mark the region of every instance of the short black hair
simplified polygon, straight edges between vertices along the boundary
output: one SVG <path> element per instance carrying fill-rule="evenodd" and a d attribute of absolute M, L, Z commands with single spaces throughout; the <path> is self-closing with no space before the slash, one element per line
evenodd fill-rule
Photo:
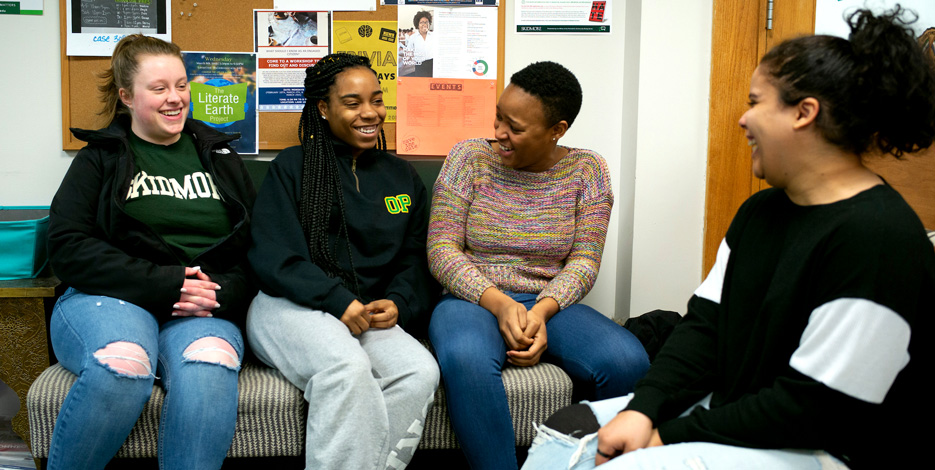
<path fill-rule="evenodd" d="M 563 120 L 571 126 L 580 110 L 582 102 L 582 90 L 580 84 L 574 74 L 562 65 L 554 62 L 546 61 L 531 64 L 522 69 L 511 76 L 511 83 L 539 99 L 543 105 L 545 116 L 549 126 L 553 125 Z"/>
<path fill-rule="evenodd" d="M 419 23 L 422 18 L 426 18 L 431 26 L 432 22 L 432 17 L 431 12 L 423 10 L 417 12 L 413 20 L 413 24 L 415 29 L 419 29 Z"/>
<path fill-rule="evenodd" d="M 848 39 L 830 36 L 808 36 L 784 41 L 766 54 L 760 64 L 769 80 L 778 90 L 780 100 L 791 107 L 809 96 L 817 99 L 821 105 L 815 122 L 818 130 L 826 140 L 844 150 L 861 155 L 873 147 L 897 157 L 931 146 L 935 137 L 935 71 L 931 60 L 925 56 L 907 25 L 915 20 L 903 18 L 907 11 L 897 7 L 877 17 L 868 10 L 858 10 L 846 18 L 851 29 Z"/>

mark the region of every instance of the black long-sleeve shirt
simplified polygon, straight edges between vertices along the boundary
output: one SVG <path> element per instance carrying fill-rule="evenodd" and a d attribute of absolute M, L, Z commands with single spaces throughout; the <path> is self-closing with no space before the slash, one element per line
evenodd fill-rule
<path fill-rule="evenodd" d="M 128 141 L 129 120 L 121 119 L 108 127 L 97 131 L 72 129 L 75 136 L 89 143 L 75 157 L 51 204 L 48 240 L 51 263 L 57 276 L 66 284 L 88 294 L 109 296 L 130 302 L 151 312 L 160 323 L 171 320 L 172 305 L 179 301 L 186 263 L 151 227 L 129 215 L 125 210 L 126 200 L 136 169 Z M 216 316 L 230 320 L 242 326 L 247 308 L 257 290 L 249 280 L 245 252 L 249 244 L 250 212 L 256 192 L 240 157 L 228 144 L 232 138 L 191 119 L 185 122 L 184 132 L 193 138 L 203 167 L 212 175 L 229 212 L 232 225 L 231 232 L 189 262 L 187 266 L 198 266 L 223 288 L 215 293 L 221 306 L 211 312 Z"/>
<path fill-rule="evenodd" d="M 689 302 L 689 312 L 670 337 L 645 378 L 639 384 L 628 408 L 650 416 L 665 443 L 702 441 L 749 447 L 823 449 L 845 460 L 851 467 L 895 468 L 923 449 L 920 437 L 907 425 L 931 407 L 921 403 L 924 391 L 920 378 L 931 366 L 931 340 L 925 341 L 935 301 L 935 254 L 916 215 L 891 187 L 880 185 L 840 202 L 815 206 L 795 206 L 781 190 L 769 189 L 752 196 L 739 210 L 719 250 L 714 268 Z M 697 408 L 686 417 L 676 416 L 709 392 L 712 396 L 710 409 Z"/>

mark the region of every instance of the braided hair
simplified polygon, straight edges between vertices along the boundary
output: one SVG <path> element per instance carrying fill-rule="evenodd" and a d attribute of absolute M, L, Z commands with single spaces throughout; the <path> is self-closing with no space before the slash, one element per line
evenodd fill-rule
<path fill-rule="evenodd" d="M 329 100 L 330 93 L 338 75 L 348 69 L 358 67 L 370 68 L 370 60 L 366 57 L 344 53 L 335 53 L 325 57 L 306 70 L 305 89 L 304 94 L 306 101 L 299 123 L 298 135 L 304 155 L 299 206 L 299 219 L 306 238 L 311 260 L 329 276 L 341 278 L 345 286 L 360 297 L 360 289 L 352 258 L 346 220 L 346 211 L 330 128 L 318 111 L 318 102 Z M 335 245 L 330 244 L 328 232 L 332 203 L 336 198 L 340 209 L 340 225 Z M 345 242 L 351 271 L 341 269 L 336 256 L 336 245 L 343 238 Z M 376 149 L 386 150 L 386 141 L 382 128 Z"/>

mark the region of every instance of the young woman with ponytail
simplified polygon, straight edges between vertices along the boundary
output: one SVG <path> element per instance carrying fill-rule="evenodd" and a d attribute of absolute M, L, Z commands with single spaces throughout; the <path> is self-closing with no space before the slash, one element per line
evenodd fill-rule
<path fill-rule="evenodd" d="M 433 356 L 402 328 L 431 309 L 438 288 L 428 270 L 425 253 L 428 206 L 425 187 L 410 164 L 385 152 L 382 128 L 386 113 L 380 85 L 367 57 L 339 53 L 327 56 L 306 71 L 305 92 L 306 104 L 300 120 L 299 137 L 302 145 L 283 150 L 273 161 L 257 199 L 249 259 L 262 290 L 250 306 L 247 322 L 247 338 L 259 359 L 280 370 L 289 381 L 304 391 L 309 407 L 306 436 L 307 469 L 362 469 L 405 468 L 420 440 L 423 424 L 440 376 Z"/>
<path fill-rule="evenodd" d="M 249 215 L 256 192 L 240 158 L 228 144 L 233 138 L 187 117 L 190 101 L 189 83 L 178 45 L 135 33 L 122 39 L 115 47 L 110 67 L 102 76 L 102 113 L 110 124 L 99 130 L 71 129 L 75 136 L 89 143 L 75 157 L 51 204 L 49 234 L 50 259 L 56 275 L 69 287 L 55 304 L 50 325 L 51 344 L 62 366 L 79 376 L 65 399 L 56 422 L 49 451 L 48 469 L 103 469 L 127 439 L 158 382 L 166 391 L 158 428 L 159 469 L 220 469 L 234 436 L 237 415 L 238 377 L 244 346 L 241 331 L 248 304 L 256 292 L 248 277 Z"/>
<path fill-rule="evenodd" d="M 750 107 L 739 123 L 752 147 L 753 173 L 774 186 L 752 196 L 738 211 L 719 250 L 714 268 L 689 301 L 689 310 L 631 396 L 563 409 L 546 422 L 526 463 L 527 468 L 588 468 L 692 468 L 723 469 L 915 468 L 924 465 L 929 436 L 910 423 L 924 421 L 931 391 L 926 378 L 932 371 L 931 324 L 935 298 L 935 253 L 917 216 L 893 188 L 862 164 L 865 158 L 899 157 L 929 147 L 935 137 L 935 68 L 905 27 L 907 13 L 899 8 L 878 17 L 863 9 L 850 16 L 851 37 L 810 36 L 786 41 L 766 54 L 753 74 L 749 95 Z"/>

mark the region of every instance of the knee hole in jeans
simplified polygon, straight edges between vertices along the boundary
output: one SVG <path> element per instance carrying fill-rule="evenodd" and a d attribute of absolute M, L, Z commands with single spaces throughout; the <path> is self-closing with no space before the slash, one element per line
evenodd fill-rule
<path fill-rule="evenodd" d="M 123 376 L 138 378 L 151 377 L 153 374 L 150 360 L 145 350 L 139 345 L 134 343 L 123 341 L 108 343 L 105 347 L 94 352 L 94 357 L 109 370 Z"/>
<path fill-rule="evenodd" d="M 233 369 L 237 369 L 240 365 L 239 356 L 232 346 L 226 340 L 216 337 L 205 337 L 195 341 L 188 346 L 183 353 L 183 358 L 189 362 L 203 362 L 221 365 Z"/>

